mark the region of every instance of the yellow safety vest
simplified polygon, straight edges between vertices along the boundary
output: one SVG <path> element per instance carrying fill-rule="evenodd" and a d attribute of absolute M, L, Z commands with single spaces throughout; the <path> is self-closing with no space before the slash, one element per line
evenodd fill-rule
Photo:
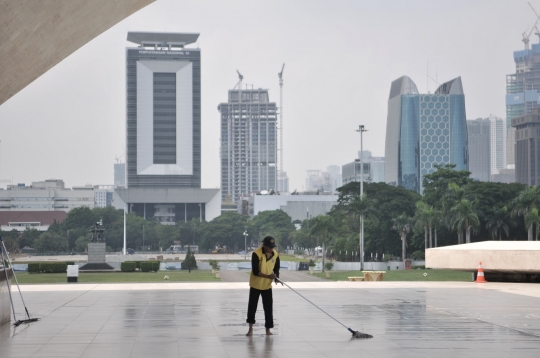
<path fill-rule="evenodd" d="M 258 256 L 259 260 L 259 271 L 267 275 L 272 275 L 276 261 L 278 257 L 278 254 L 276 250 L 272 250 L 274 255 L 271 259 L 267 260 L 266 255 L 263 251 L 263 248 L 258 248 L 253 252 Z M 250 287 L 260 290 L 266 290 L 270 289 L 273 280 L 253 275 L 253 271 L 251 271 L 250 278 Z"/>

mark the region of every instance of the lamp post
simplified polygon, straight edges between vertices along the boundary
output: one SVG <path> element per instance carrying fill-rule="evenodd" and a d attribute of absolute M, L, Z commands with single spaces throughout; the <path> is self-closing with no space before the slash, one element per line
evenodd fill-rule
<path fill-rule="evenodd" d="M 363 197 L 363 132 L 367 131 L 363 125 L 359 125 L 359 129 L 355 131 L 360 132 L 360 191 L 360 201 Z M 360 269 L 363 270 L 364 268 L 364 224 L 363 226 L 364 219 L 363 215 L 360 215 L 360 239 L 359 237 L 360 245 Z"/>
<path fill-rule="evenodd" d="M 143 224 L 143 231 L 142 229 L 143 239 L 143 253 L 145 250 L 145 245 L 144 240 L 145 242 L 144 230 L 145 226 Z"/>
<path fill-rule="evenodd" d="M 245 256 L 245 261 L 247 258 L 247 238 L 248 234 L 247 232 L 247 228 L 246 226 L 243 234 L 245 239 L 245 252 L 244 250 Z"/>

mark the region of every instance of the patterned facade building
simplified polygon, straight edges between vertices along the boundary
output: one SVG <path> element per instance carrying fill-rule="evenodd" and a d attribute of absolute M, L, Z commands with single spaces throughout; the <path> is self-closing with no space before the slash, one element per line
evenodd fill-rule
<path fill-rule="evenodd" d="M 468 170 L 468 147 L 465 105 L 465 98 L 460 77 L 454 79 L 440 85 L 434 94 L 419 94 L 415 83 L 406 75 L 392 82 L 388 105 L 388 111 L 385 156 L 385 183 L 402 187 L 422 193 L 422 176 L 435 172 L 435 165 L 456 164 L 456 170 Z"/>

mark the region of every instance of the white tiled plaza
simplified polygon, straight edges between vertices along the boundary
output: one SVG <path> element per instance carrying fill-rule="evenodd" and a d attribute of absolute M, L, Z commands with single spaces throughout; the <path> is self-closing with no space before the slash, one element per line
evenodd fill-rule
<path fill-rule="evenodd" d="M 540 286 L 531 284 L 513 284 L 491 283 L 480 285 L 472 283 L 364 282 L 291 282 L 291 286 L 353 329 L 372 334 L 374 338 L 369 340 L 351 339 L 349 332 L 287 288 L 274 288 L 275 336 L 264 336 L 264 324 L 261 303 L 254 337 L 247 339 L 245 321 L 248 292 L 247 284 L 242 281 L 216 283 L 100 284 L 22 285 L 27 305 L 34 316 L 42 318 L 39 322 L 14 328 L 4 325 L 0 332 L 0 357 L 6 357 L 298 357 L 509 357 L 538 357 L 540 353 Z M 22 317 L 22 307 L 19 303 L 16 313 Z"/>

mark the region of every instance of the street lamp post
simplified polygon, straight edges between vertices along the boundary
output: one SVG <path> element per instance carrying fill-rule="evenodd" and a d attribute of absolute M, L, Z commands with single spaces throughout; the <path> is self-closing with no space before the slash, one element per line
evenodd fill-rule
<path fill-rule="evenodd" d="M 245 252 L 244 250 L 245 256 L 245 261 L 247 258 L 247 238 L 248 234 L 247 232 L 247 228 L 246 226 L 243 234 L 245 238 Z"/>
<path fill-rule="evenodd" d="M 143 224 L 143 232 L 142 230 L 143 236 L 143 253 L 145 250 L 145 244 L 144 240 L 145 242 L 144 230 L 145 226 Z"/>
<path fill-rule="evenodd" d="M 363 132 L 367 131 L 363 125 L 359 125 L 359 129 L 355 131 L 360 132 L 360 150 L 361 148 L 360 155 L 360 201 L 363 197 Z M 364 224 L 364 219 L 363 215 L 360 215 L 360 240 L 359 238 L 360 244 L 360 267 L 362 271 L 364 268 L 364 227 L 363 222 Z"/>

